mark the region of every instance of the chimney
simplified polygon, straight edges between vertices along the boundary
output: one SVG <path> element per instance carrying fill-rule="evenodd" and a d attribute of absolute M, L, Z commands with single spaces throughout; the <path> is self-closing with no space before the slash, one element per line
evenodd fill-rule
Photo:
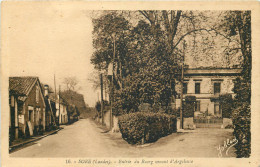
<path fill-rule="evenodd" d="M 48 85 L 44 85 L 44 95 L 45 97 L 48 96 L 49 92 L 49 86 Z"/>

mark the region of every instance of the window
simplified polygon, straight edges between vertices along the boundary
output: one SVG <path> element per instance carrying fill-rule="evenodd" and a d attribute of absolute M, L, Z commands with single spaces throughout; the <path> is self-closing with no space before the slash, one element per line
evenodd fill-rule
<path fill-rule="evenodd" d="M 195 94 L 200 94 L 200 83 L 195 83 Z"/>
<path fill-rule="evenodd" d="M 187 94 L 187 83 L 183 83 L 183 94 Z"/>
<path fill-rule="evenodd" d="M 220 85 L 221 87 L 220 83 L 214 83 L 214 94 L 216 94 L 220 93 L 221 89 Z"/>
<path fill-rule="evenodd" d="M 33 120 L 33 110 L 29 110 L 28 114 L 29 116 L 29 121 L 32 122 Z"/>
<path fill-rule="evenodd" d="M 32 106 L 28 106 L 28 113 L 29 121 L 32 122 L 34 121 L 34 108 Z"/>
<path fill-rule="evenodd" d="M 195 104 L 195 111 L 200 111 L 200 101 L 196 101 Z"/>
<path fill-rule="evenodd" d="M 217 116 L 221 116 L 221 108 L 219 102 L 215 102 L 214 105 L 214 115 Z"/>

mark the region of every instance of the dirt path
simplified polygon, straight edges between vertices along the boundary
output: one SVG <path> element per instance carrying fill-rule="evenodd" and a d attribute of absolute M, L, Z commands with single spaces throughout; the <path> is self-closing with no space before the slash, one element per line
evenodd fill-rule
<path fill-rule="evenodd" d="M 154 143 L 145 145 L 144 147 L 130 145 L 122 139 L 120 133 L 107 133 L 103 130 L 90 119 L 83 119 L 71 125 L 67 126 L 56 134 L 47 137 L 34 143 L 32 145 L 17 151 L 11 154 L 11 157 L 140 157 L 170 157 L 168 158 L 177 157 L 218 157 L 219 152 L 217 149 L 218 145 L 223 146 L 225 141 L 228 139 L 233 139 L 231 130 L 221 129 L 197 129 L 188 133 L 175 133 L 161 139 Z M 233 157 L 235 156 L 233 147 L 231 147 L 227 155 L 223 151 L 223 157 Z"/>

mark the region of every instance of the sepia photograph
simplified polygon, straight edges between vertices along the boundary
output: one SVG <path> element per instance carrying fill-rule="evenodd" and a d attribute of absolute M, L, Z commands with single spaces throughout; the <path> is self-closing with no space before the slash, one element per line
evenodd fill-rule
<path fill-rule="evenodd" d="M 105 8 L 101 7 L 91 9 L 86 2 L 75 1 L 74 3 L 41 1 L 42 2 L 25 2 L 6 1 L 1 4 L 1 28 L 2 32 L 1 53 L 1 82 L 7 84 L 1 88 L 2 107 L 1 111 L 2 131 L 2 139 L 6 145 L 5 150 L 8 161 L 4 166 L 16 166 L 9 161 L 25 158 L 24 165 L 32 158 L 42 159 L 47 158 L 65 158 L 61 165 L 66 166 L 122 166 L 126 165 L 165 166 L 184 165 L 195 166 L 194 161 L 198 158 L 219 158 L 223 161 L 242 157 L 248 166 L 258 166 L 257 162 L 249 159 L 256 156 L 252 152 L 252 106 L 251 102 L 252 84 L 252 10 L 169 9 L 135 9 Z"/>

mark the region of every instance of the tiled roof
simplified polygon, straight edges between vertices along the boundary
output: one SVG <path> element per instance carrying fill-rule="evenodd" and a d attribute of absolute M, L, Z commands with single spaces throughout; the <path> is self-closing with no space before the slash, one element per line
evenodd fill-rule
<path fill-rule="evenodd" d="M 55 101 L 55 99 L 56 99 L 57 102 L 59 101 L 61 103 L 66 105 L 67 103 L 66 100 L 60 95 L 60 101 L 58 100 L 58 95 L 55 96 L 55 93 L 51 93 L 49 94 L 49 98 L 50 100 Z M 56 98 L 55 98 L 56 97 Z"/>
<path fill-rule="evenodd" d="M 38 79 L 38 77 L 9 77 L 9 90 L 11 94 L 22 95 L 28 95 L 29 92 L 31 88 L 35 83 Z"/>

